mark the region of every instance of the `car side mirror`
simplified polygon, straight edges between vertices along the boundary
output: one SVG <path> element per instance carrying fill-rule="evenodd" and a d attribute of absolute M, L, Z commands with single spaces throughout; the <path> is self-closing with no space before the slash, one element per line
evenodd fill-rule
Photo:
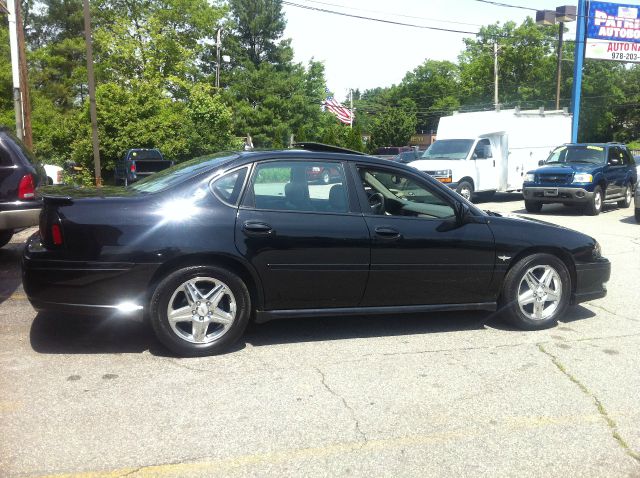
<path fill-rule="evenodd" d="M 539 160 L 538 162 L 538 166 L 543 166 L 545 164 L 545 160 Z"/>
<path fill-rule="evenodd" d="M 609 164 L 612 165 L 619 165 L 620 163 L 620 159 L 616 158 L 612 158 L 609 160 Z"/>

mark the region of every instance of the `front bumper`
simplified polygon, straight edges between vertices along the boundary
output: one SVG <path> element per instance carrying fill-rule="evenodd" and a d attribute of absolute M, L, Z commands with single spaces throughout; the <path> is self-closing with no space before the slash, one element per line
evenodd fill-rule
<path fill-rule="evenodd" d="M 8 210 L 0 210 L 0 230 L 20 229 L 38 225 L 39 221 L 40 208 Z"/>
<path fill-rule="evenodd" d="M 545 203 L 572 203 L 579 204 L 586 203 L 593 198 L 594 193 L 580 187 L 568 187 L 546 186 L 524 186 L 522 192 L 525 200 L 537 201 Z"/>
<path fill-rule="evenodd" d="M 583 264 L 576 264 L 576 286 L 572 298 L 571 303 L 576 304 L 605 297 L 607 293 L 606 285 L 610 278 L 611 268 L 610 262 L 606 258 L 602 258 L 596 262 Z"/>

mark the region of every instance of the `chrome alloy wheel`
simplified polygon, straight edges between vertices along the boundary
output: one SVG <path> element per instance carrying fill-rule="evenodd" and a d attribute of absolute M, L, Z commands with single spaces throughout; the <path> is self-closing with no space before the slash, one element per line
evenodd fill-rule
<path fill-rule="evenodd" d="M 625 197 L 625 204 L 629 204 L 630 205 L 632 201 L 632 190 L 631 186 L 628 185 L 626 188 Z"/>
<path fill-rule="evenodd" d="M 236 300 L 230 288 L 220 280 L 209 277 L 195 277 L 181 284 L 173 293 L 168 303 L 167 310 L 167 317 L 172 330 L 180 338 L 191 343 L 200 344 L 210 343 L 224 335 L 231 327 L 236 317 Z"/>
<path fill-rule="evenodd" d="M 562 296 L 562 282 L 559 273 L 552 267 L 548 265 L 537 265 L 528 269 L 525 273 L 518 287 L 518 304 L 522 313 L 531 320 L 544 320 L 552 316 L 556 311 L 560 304 Z"/>

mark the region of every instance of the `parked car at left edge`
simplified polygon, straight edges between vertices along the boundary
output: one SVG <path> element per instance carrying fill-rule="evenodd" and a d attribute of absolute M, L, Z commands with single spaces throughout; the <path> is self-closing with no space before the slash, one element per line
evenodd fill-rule
<path fill-rule="evenodd" d="M 44 184 L 46 176 L 44 170 L 19 139 L 14 136 L 7 128 L 0 127 L 0 247 L 6 245 L 11 239 L 15 231 L 21 229 L 37 225 L 42 202 L 36 195 L 36 189 L 40 184 Z"/>
<path fill-rule="evenodd" d="M 179 356 L 199 356 L 223 352 L 238 340 L 252 317 L 257 323 L 280 318 L 413 313 L 468 310 L 497 311 L 517 327 L 530 330 L 554 326 L 569 305 L 604 297 L 611 267 L 595 238 L 548 223 L 484 212 L 432 177 L 409 166 L 324 145 L 306 143 L 305 149 L 228 153 L 187 161 L 125 188 L 77 189 L 58 187 L 43 191 L 44 204 L 39 231 L 27 241 L 22 259 L 24 291 L 37 310 L 107 316 L 144 313 L 160 341 Z M 310 168 L 335 169 L 339 176 L 330 187 L 309 180 Z"/>

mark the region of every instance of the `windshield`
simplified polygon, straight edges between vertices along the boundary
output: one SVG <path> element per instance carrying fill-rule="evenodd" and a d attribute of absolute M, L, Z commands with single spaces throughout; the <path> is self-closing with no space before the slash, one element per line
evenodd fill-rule
<path fill-rule="evenodd" d="M 605 148 L 601 146 L 586 145 L 574 146 L 562 146 L 554 150 L 546 160 L 546 164 L 557 163 L 588 163 L 599 164 L 605 162 Z"/>
<path fill-rule="evenodd" d="M 171 187 L 199 173 L 211 170 L 220 165 L 237 157 L 237 155 L 224 152 L 197 158 L 181 163 L 152 175 L 144 179 L 129 186 L 133 190 L 141 192 L 152 193 L 160 191 Z"/>
<path fill-rule="evenodd" d="M 452 139 L 450 140 L 437 140 L 428 148 L 422 156 L 422 159 L 448 159 L 461 160 L 466 159 L 473 144 L 474 140 L 466 139 Z"/>

